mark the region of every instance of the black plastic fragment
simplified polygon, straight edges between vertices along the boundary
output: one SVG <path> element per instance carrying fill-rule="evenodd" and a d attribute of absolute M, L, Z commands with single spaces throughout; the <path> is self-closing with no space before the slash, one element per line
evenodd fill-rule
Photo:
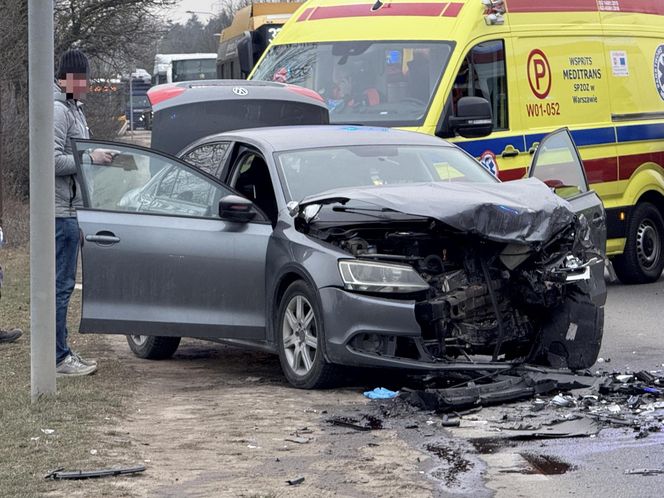
<path fill-rule="evenodd" d="M 54 470 L 43 477 L 56 480 L 73 479 L 81 479 L 105 477 L 144 472 L 147 468 L 141 464 L 137 466 L 122 468 L 102 469 L 86 471 L 81 470 L 71 471 L 64 471 L 62 468 Z"/>
<path fill-rule="evenodd" d="M 293 485 L 298 485 L 304 482 L 305 481 L 305 477 L 302 477 L 304 476 L 296 478 L 287 480 L 286 482 L 290 485 L 295 486 Z"/>

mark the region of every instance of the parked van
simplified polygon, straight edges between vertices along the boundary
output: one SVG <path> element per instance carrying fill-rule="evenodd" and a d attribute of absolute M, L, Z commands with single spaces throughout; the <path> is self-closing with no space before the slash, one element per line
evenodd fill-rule
<path fill-rule="evenodd" d="M 607 251 L 621 280 L 626 283 L 653 282 L 661 276 L 664 259 L 664 2 L 643 0 L 459 0 L 450 2 L 394 0 L 310 0 L 292 16 L 256 67 L 251 78 L 297 84 L 320 92 L 329 107 L 331 123 L 348 123 L 407 128 L 447 138 L 481 160 L 485 167 L 505 181 L 523 177 L 542 136 L 557 128 L 568 125 L 583 157 L 587 179 L 605 203 L 608 233 Z M 560 171 L 559 184 L 566 184 L 566 171 Z"/>
<path fill-rule="evenodd" d="M 186 54 L 155 54 L 154 65 L 152 80 L 153 85 L 182 82 L 183 81 L 204 80 L 215 79 L 216 75 L 216 53 L 188 53 Z"/>

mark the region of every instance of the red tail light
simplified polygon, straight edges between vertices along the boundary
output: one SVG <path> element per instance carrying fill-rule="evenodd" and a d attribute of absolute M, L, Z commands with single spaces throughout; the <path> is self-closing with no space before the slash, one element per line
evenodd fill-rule
<path fill-rule="evenodd" d="M 152 106 L 154 106 L 159 103 L 165 100 L 176 97 L 184 92 L 185 88 L 172 84 L 166 84 L 164 85 L 159 85 L 148 90 L 147 95 L 149 99 Z"/>

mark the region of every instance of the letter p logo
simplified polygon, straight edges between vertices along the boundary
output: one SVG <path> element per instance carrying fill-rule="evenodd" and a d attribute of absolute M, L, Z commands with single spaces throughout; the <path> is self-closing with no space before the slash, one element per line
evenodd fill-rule
<path fill-rule="evenodd" d="M 552 82 L 552 78 L 550 66 L 548 60 L 543 52 L 538 49 L 534 49 L 529 54 L 527 66 L 528 76 L 528 80 L 531 90 L 536 97 L 540 99 L 545 99 L 548 95 L 550 91 Z"/>

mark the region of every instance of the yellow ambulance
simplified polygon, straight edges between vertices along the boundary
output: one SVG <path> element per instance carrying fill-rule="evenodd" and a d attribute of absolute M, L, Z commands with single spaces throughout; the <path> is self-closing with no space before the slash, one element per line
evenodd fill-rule
<path fill-rule="evenodd" d="M 309 0 L 291 17 L 252 73 L 252 78 L 293 83 L 316 90 L 327 102 L 332 123 L 408 128 L 448 139 L 480 159 L 485 166 L 504 181 L 524 176 L 539 141 L 548 132 L 567 125 L 583 157 L 588 181 L 601 197 L 606 207 L 608 236 L 607 251 L 621 280 L 626 283 L 653 282 L 662 274 L 664 259 L 664 0 Z"/>

